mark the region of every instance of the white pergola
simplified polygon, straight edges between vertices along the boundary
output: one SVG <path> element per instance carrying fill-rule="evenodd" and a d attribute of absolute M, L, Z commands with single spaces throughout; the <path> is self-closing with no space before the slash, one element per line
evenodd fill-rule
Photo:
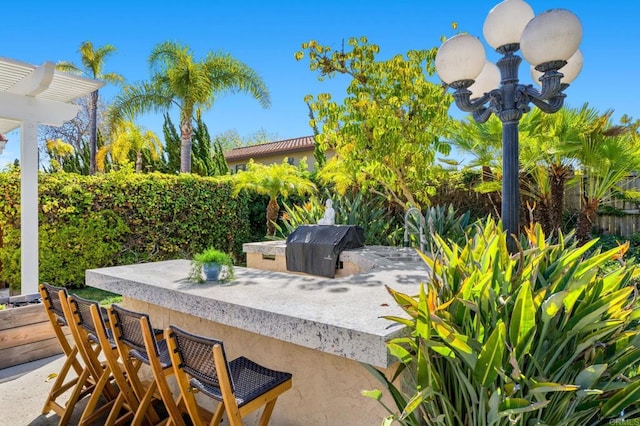
<path fill-rule="evenodd" d="M 21 127 L 20 158 L 21 180 L 21 294 L 37 293 L 39 284 L 38 271 L 38 213 L 39 209 L 38 196 L 38 138 L 37 129 L 39 124 L 59 126 L 77 115 L 79 107 L 72 102 L 102 87 L 104 82 L 80 77 L 55 70 L 55 64 L 50 62 L 37 66 L 10 59 L 0 57 L 0 133 L 5 133 Z"/>

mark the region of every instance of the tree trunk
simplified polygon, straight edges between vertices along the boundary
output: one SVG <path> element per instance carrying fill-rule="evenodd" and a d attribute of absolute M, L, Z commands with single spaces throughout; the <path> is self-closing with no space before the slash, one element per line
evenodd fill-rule
<path fill-rule="evenodd" d="M 267 230 L 267 236 L 271 236 L 275 235 L 275 224 L 278 218 L 279 210 L 279 206 L 275 198 L 271 198 L 268 203 L 266 212 Z"/>
<path fill-rule="evenodd" d="M 182 173 L 191 173 L 191 161 L 192 139 L 193 133 L 192 112 L 192 108 L 183 105 L 183 108 L 181 112 L 181 139 L 180 164 L 181 162 L 180 171 Z"/>
<path fill-rule="evenodd" d="M 98 94 L 97 89 L 90 94 L 89 110 L 90 124 L 90 134 L 89 147 L 90 155 L 89 174 L 93 176 L 96 172 L 96 164 L 97 142 L 97 116 Z"/>
<path fill-rule="evenodd" d="M 576 237 L 579 244 L 582 245 L 588 241 L 590 237 L 590 233 L 594 223 L 598 206 L 599 206 L 599 199 L 584 199 L 584 205 L 579 215 L 576 230 Z"/>
<path fill-rule="evenodd" d="M 556 164 L 552 164 L 549 169 L 549 174 L 551 189 L 551 200 L 549 214 L 549 218 L 552 229 L 555 232 L 561 229 L 564 209 L 564 195 L 565 185 L 568 175 L 568 171 L 566 167 Z"/>
<path fill-rule="evenodd" d="M 141 150 L 136 153 L 136 157 L 135 168 L 136 173 L 141 173 L 142 170 L 143 158 Z"/>
<path fill-rule="evenodd" d="M 546 236 L 550 236 L 554 231 L 554 229 L 550 218 L 551 214 L 550 210 L 549 201 L 542 198 L 538 198 L 537 202 L 536 207 L 533 213 L 534 218 L 533 218 L 536 222 L 540 223 Z"/>
<path fill-rule="evenodd" d="M 498 219 L 501 215 L 501 202 L 499 196 L 496 196 L 494 200 L 494 196 L 490 193 L 486 193 L 489 201 L 494 211 L 495 215 Z M 483 183 L 490 182 L 495 179 L 491 167 L 483 165 L 482 168 L 482 172 L 481 179 Z"/>

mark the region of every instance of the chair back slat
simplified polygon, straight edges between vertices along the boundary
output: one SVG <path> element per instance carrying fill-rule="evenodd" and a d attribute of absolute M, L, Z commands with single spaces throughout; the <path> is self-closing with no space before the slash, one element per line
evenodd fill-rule
<path fill-rule="evenodd" d="M 128 346 L 137 351 L 144 354 L 147 353 L 141 327 L 140 319 L 146 317 L 148 321 L 145 321 L 149 327 L 150 335 L 155 335 L 154 331 L 151 327 L 148 314 L 131 311 L 114 304 L 112 306 L 112 310 L 116 319 L 116 323 L 112 325 L 118 328 L 120 334 L 119 338 L 123 340 Z M 154 344 L 155 356 L 157 357 L 159 353 L 157 344 Z"/>
<path fill-rule="evenodd" d="M 99 303 L 95 301 L 82 298 L 73 294 L 69 299 L 73 313 L 77 315 L 78 325 L 84 328 L 91 335 L 97 339 L 97 328 L 100 327 L 102 332 L 109 337 L 108 329 L 106 328 L 104 319 L 100 310 Z M 95 306 L 97 307 L 101 321 L 98 325 L 95 323 L 91 314 L 91 306 Z"/>
<path fill-rule="evenodd" d="M 66 321 L 61 301 L 60 302 L 59 292 L 63 291 L 66 298 L 68 295 L 68 290 L 64 287 L 59 287 L 51 285 L 46 283 L 42 283 L 41 287 L 46 295 L 44 298 L 44 302 L 48 305 L 48 309 L 49 309 L 55 314 L 58 319 L 62 324 L 66 324 Z"/>
<path fill-rule="evenodd" d="M 180 367 L 184 369 L 186 373 L 211 386 L 218 388 L 220 387 L 218 376 L 212 353 L 214 345 L 220 344 L 224 355 L 224 347 L 223 342 L 215 339 L 206 338 L 188 332 L 175 326 L 169 327 L 176 344 L 176 349 L 181 361 Z M 233 379 L 231 379 L 232 390 L 234 388 Z M 225 365 L 226 363 L 226 354 L 225 356 Z"/>

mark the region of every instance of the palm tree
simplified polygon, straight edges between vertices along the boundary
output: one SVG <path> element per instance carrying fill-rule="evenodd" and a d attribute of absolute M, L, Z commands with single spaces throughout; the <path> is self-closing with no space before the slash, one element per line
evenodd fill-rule
<path fill-rule="evenodd" d="M 100 79 L 110 83 L 122 83 L 124 80 L 122 76 L 116 73 L 104 73 L 103 70 L 105 59 L 110 55 L 116 51 L 115 47 L 109 44 L 95 49 L 91 41 L 85 41 L 80 46 L 79 51 L 83 68 L 81 68 L 70 62 L 62 61 L 57 64 L 56 68 L 62 71 L 80 74 L 84 74 L 94 79 Z M 99 96 L 98 89 L 90 94 L 89 110 L 90 120 L 90 161 L 89 174 L 95 174 L 96 170 L 97 140 L 97 112 Z"/>
<path fill-rule="evenodd" d="M 270 95 L 264 83 L 255 71 L 242 62 L 227 54 L 209 52 L 204 60 L 196 61 L 190 48 L 171 42 L 164 42 L 154 48 L 149 58 L 152 73 L 150 82 L 140 82 L 127 87 L 116 97 L 109 114 L 109 122 L 114 123 L 122 121 L 126 115 L 131 118 L 137 114 L 152 111 L 167 111 L 174 105 L 180 109 L 181 159 L 180 172 L 191 173 L 191 156 L 193 129 L 193 117 L 196 109 L 206 110 L 212 107 L 217 95 L 227 92 L 244 92 L 249 94 L 265 108 L 270 106 Z"/>
<path fill-rule="evenodd" d="M 498 118 L 492 115 L 486 123 L 479 123 L 472 119 L 462 120 L 455 125 L 452 135 L 449 141 L 461 151 L 471 155 L 472 159 L 466 163 L 466 167 L 472 168 L 481 167 L 481 184 L 474 188 L 480 192 L 486 193 L 496 215 L 500 217 L 500 181 L 502 152 L 501 154 L 502 138 L 502 124 Z"/>
<path fill-rule="evenodd" d="M 286 199 L 291 194 L 305 195 L 315 192 L 316 188 L 312 181 L 305 176 L 306 166 L 303 162 L 299 168 L 288 163 L 286 157 L 281 164 L 274 164 L 267 166 L 260 163 L 249 162 L 246 171 L 240 171 L 231 178 L 236 196 L 242 190 L 246 190 L 269 196 L 269 200 L 266 211 L 267 229 L 267 235 L 271 236 L 275 235 L 275 224 L 278 218 L 280 207 L 276 198 L 280 196 Z"/>
<path fill-rule="evenodd" d="M 548 224 L 542 223 L 545 233 L 557 232 L 562 226 L 565 187 L 578 161 L 582 147 L 584 135 L 589 134 L 592 130 L 600 115 L 596 109 L 590 107 L 585 103 L 579 108 L 563 108 L 555 114 L 547 114 L 536 108 L 523 117 L 521 128 L 527 136 L 521 143 L 521 158 L 526 169 L 531 170 L 533 174 L 543 179 L 543 175 L 535 172 L 542 166 L 548 169 L 547 182 L 536 181 L 537 188 L 547 188 L 548 206 Z"/>
<path fill-rule="evenodd" d="M 135 169 L 136 173 L 142 172 L 143 155 L 143 151 L 148 152 L 150 157 L 154 160 L 159 159 L 162 152 L 162 143 L 156 134 L 151 131 L 143 129 L 137 126 L 132 122 L 127 121 L 122 123 L 112 134 L 112 138 L 113 142 L 106 144 L 99 149 L 97 156 L 97 166 L 100 171 L 104 171 L 106 156 L 110 154 L 113 162 L 117 164 L 124 164 L 128 162 L 132 151 L 135 155 Z"/>
<path fill-rule="evenodd" d="M 613 111 L 607 111 L 594 122 L 591 131 L 582 137 L 582 147 L 578 152 L 583 174 L 582 207 L 578 220 L 576 235 L 579 242 L 583 243 L 587 241 L 599 207 L 601 203 L 611 198 L 619 183 L 625 179 L 629 174 L 640 167 L 640 141 L 634 127 L 623 125 L 613 126 L 609 123 Z"/>

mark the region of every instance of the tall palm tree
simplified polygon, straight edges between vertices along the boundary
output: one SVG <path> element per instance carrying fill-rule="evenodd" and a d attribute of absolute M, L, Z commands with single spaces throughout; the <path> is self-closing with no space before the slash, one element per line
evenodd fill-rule
<path fill-rule="evenodd" d="M 148 152 L 151 159 L 158 160 L 162 152 L 162 143 L 156 134 L 151 131 L 142 129 L 129 121 L 122 123 L 112 134 L 112 142 L 104 145 L 100 148 L 97 155 L 97 166 L 99 171 L 104 171 L 107 154 L 110 154 L 113 162 L 117 164 L 123 164 L 129 162 L 130 154 L 135 154 L 135 169 L 136 173 L 142 172 L 143 155 L 143 151 Z"/>
<path fill-rule="evenodd" d="M 256 72 L 240 61 L 227 54 L 209 52 L 203 60 L 196 61 L 190 49 L 177 43 L 164 42 L 154 48 L 149 58 L 151 69 L 151 79 L 147 82 L 140 82 L 126 87 L 116 98 L 109 113 L 109 121 L 114 124 L 127 118 L 132 118 L 137 114 L 151 111 L 166 112 L 173 106 L 180 108 L 181 158 L 180 170 L 184 173 L 191 173 L 191 155 L 194 113 L 196 109 L 206 110 L 212 107 L 217 95 L 229 92 L 244 92 L 249 94 L 265 108 L 270 106 L 270 96 L 265 84 Z"/>
<path fill-rule="evenodd" d="M 269 200 L 266 211 L 267 229 L 267 235 L 272 236 L 275 234 L 275 224 L 278 218 L 280 207 L 277 200 L 279 196 L 286 198 L 292 194 L 304 195 L 315 192 L 316 188 L 312 181 L 306 177 L 302 168 L 288 164 L 286 157 L 281 164 L 272 164 L 268 166 L 260 163 L 255 163 L 251 161 L 248 165 L 246 171 L 241 171 L 232 177 L 233 191 L 236 195 L 242 190 L 246 190 L 260 194 L 269 196 Z"/>
<path fill-rule="evenodd" d="M 59 70 L 79 74 L 84 74 L 94 79 L 100 79 L 110 83 L 114 83 L 118 84 L 124 81 L 123 77 L 119 74 L 115 73 L 105 73 L 103 70 L 105 59 L 110 55 L 116 51 L 115 47 L 109 44 L 95 49 L 91 41 L 85 41 L 80 46 L 79 51 L 83 68 L 79 67 L 72 62 L 64 61 L 59 62 L 55 67 Z M 95 174 L 96 170 L 97 140 L 97 112 L 99 96 L 99 91 L 96 90 L 90 94 L 89 110 L 90 120 L 90 140 L 89 144 L 90 152 L 90 161 L 89 174 Z"/>

